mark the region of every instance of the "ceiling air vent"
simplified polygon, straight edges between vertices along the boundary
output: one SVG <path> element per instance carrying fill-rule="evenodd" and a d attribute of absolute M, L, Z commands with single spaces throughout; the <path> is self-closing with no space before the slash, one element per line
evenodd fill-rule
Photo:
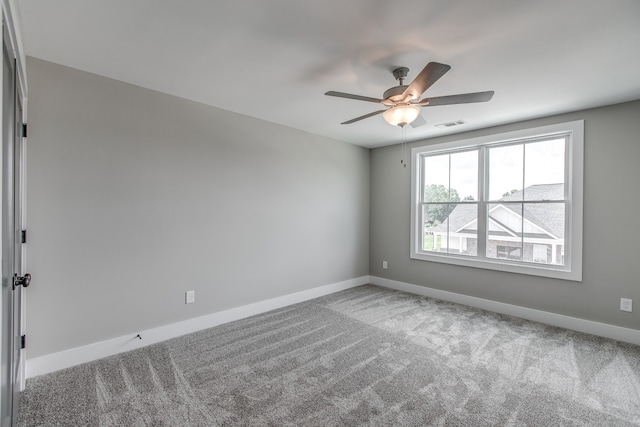
<path fill-rule="evenodd" d="M 435 127 L 442 128 L 449 128 L 465 124 L 466 123 L 462 120 L 458 120 L 450 122 L 435 125 Z"/>

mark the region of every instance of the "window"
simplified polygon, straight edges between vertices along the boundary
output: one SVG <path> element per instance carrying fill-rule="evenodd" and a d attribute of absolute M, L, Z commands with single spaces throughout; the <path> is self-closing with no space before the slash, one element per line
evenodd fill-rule
<path fill-rule="evenodd" d="M 449 143 L 413 148 L 412 153 L 412 182 L 411 257 L 416 259 L 581 281 L 582 207 L 583 121 L 567 123 Z"/>

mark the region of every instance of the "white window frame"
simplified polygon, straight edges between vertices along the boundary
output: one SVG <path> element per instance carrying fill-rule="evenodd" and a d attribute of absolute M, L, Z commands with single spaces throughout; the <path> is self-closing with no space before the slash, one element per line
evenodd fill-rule
<path fill-rule="evenodd" d="M 584 130 L 584 120 L 574 121 L 450 142 L 416 147 L 411 150 L 411 239 L 410 257 L 413 259 L 501 271 L 576 281 L 582 281 L 583 201 Z M 422 175 L 422 156 L 426 154 L 446 153 L 455 150 L 469 149 L 481 146 L 489 146 L 538 137 L 551 137 L 555 135 L 568 135 L 566 148 L 567 166 L 565 182 L 567 226 L 565 232 L 564 265 L 557 265 L 534 263 L 511 262 L 507 260 L 483 257 L 481 253 L 476 257 L 446 253 L 425 251 L 420 247 L 421 237 L 417 234 L 424 232 L 419 211 L 421 207 Z M 486 211 L 485 206 L 491 201 L 484 201 L 481 196 L 479 202 L 478 235 L 478 247 L 482 239 L 486 239 L 486 218 L 481 218 Z M 481 162 L 480 180 L 482 181 L 480 195 L 484 193 L 484 186 L 487 182 L 488 171 Z"/>

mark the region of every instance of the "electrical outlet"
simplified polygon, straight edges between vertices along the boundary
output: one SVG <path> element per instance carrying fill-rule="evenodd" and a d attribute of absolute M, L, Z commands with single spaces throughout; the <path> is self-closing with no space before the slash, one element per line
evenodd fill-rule
<path fill-rule="evenodd" d="M 620 300 L 620 309 L 621 311 L 632 312 L 632 299 L 622 298 Z"/>
<path fill-rule="evenodd" d="M 190 304 L 195 302 L 195 292 L 194 290 L 190 290 L 185 293 L 185 304 Z"/>
<path fill-rule="evenodd" d="M 382 267 L 383 269 L 387 269 L 388 268 L 388 264 L 386 260 L 385 259 L 382 263 Z"/>

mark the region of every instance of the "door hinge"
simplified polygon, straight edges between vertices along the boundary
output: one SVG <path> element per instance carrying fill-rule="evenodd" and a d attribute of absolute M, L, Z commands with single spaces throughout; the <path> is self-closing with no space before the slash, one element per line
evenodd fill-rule
<path fill-rule="evenodd" d="M 22 136 L 23 138 L 27 138 L 27 125 L 28 124 L 24 123 L 22 125 Z"/>
<path fill-rule="evenodd" d="M 26 347 L 26 335 L 22 335 L 20 341 L 20 347 L 21 349 L 25 349 Z"/>
<path fill-rule="evenodd" d="M 25 229 L 21 231 L 21 243 L 26 243 L 27 241 L 27 230 Z"/>

